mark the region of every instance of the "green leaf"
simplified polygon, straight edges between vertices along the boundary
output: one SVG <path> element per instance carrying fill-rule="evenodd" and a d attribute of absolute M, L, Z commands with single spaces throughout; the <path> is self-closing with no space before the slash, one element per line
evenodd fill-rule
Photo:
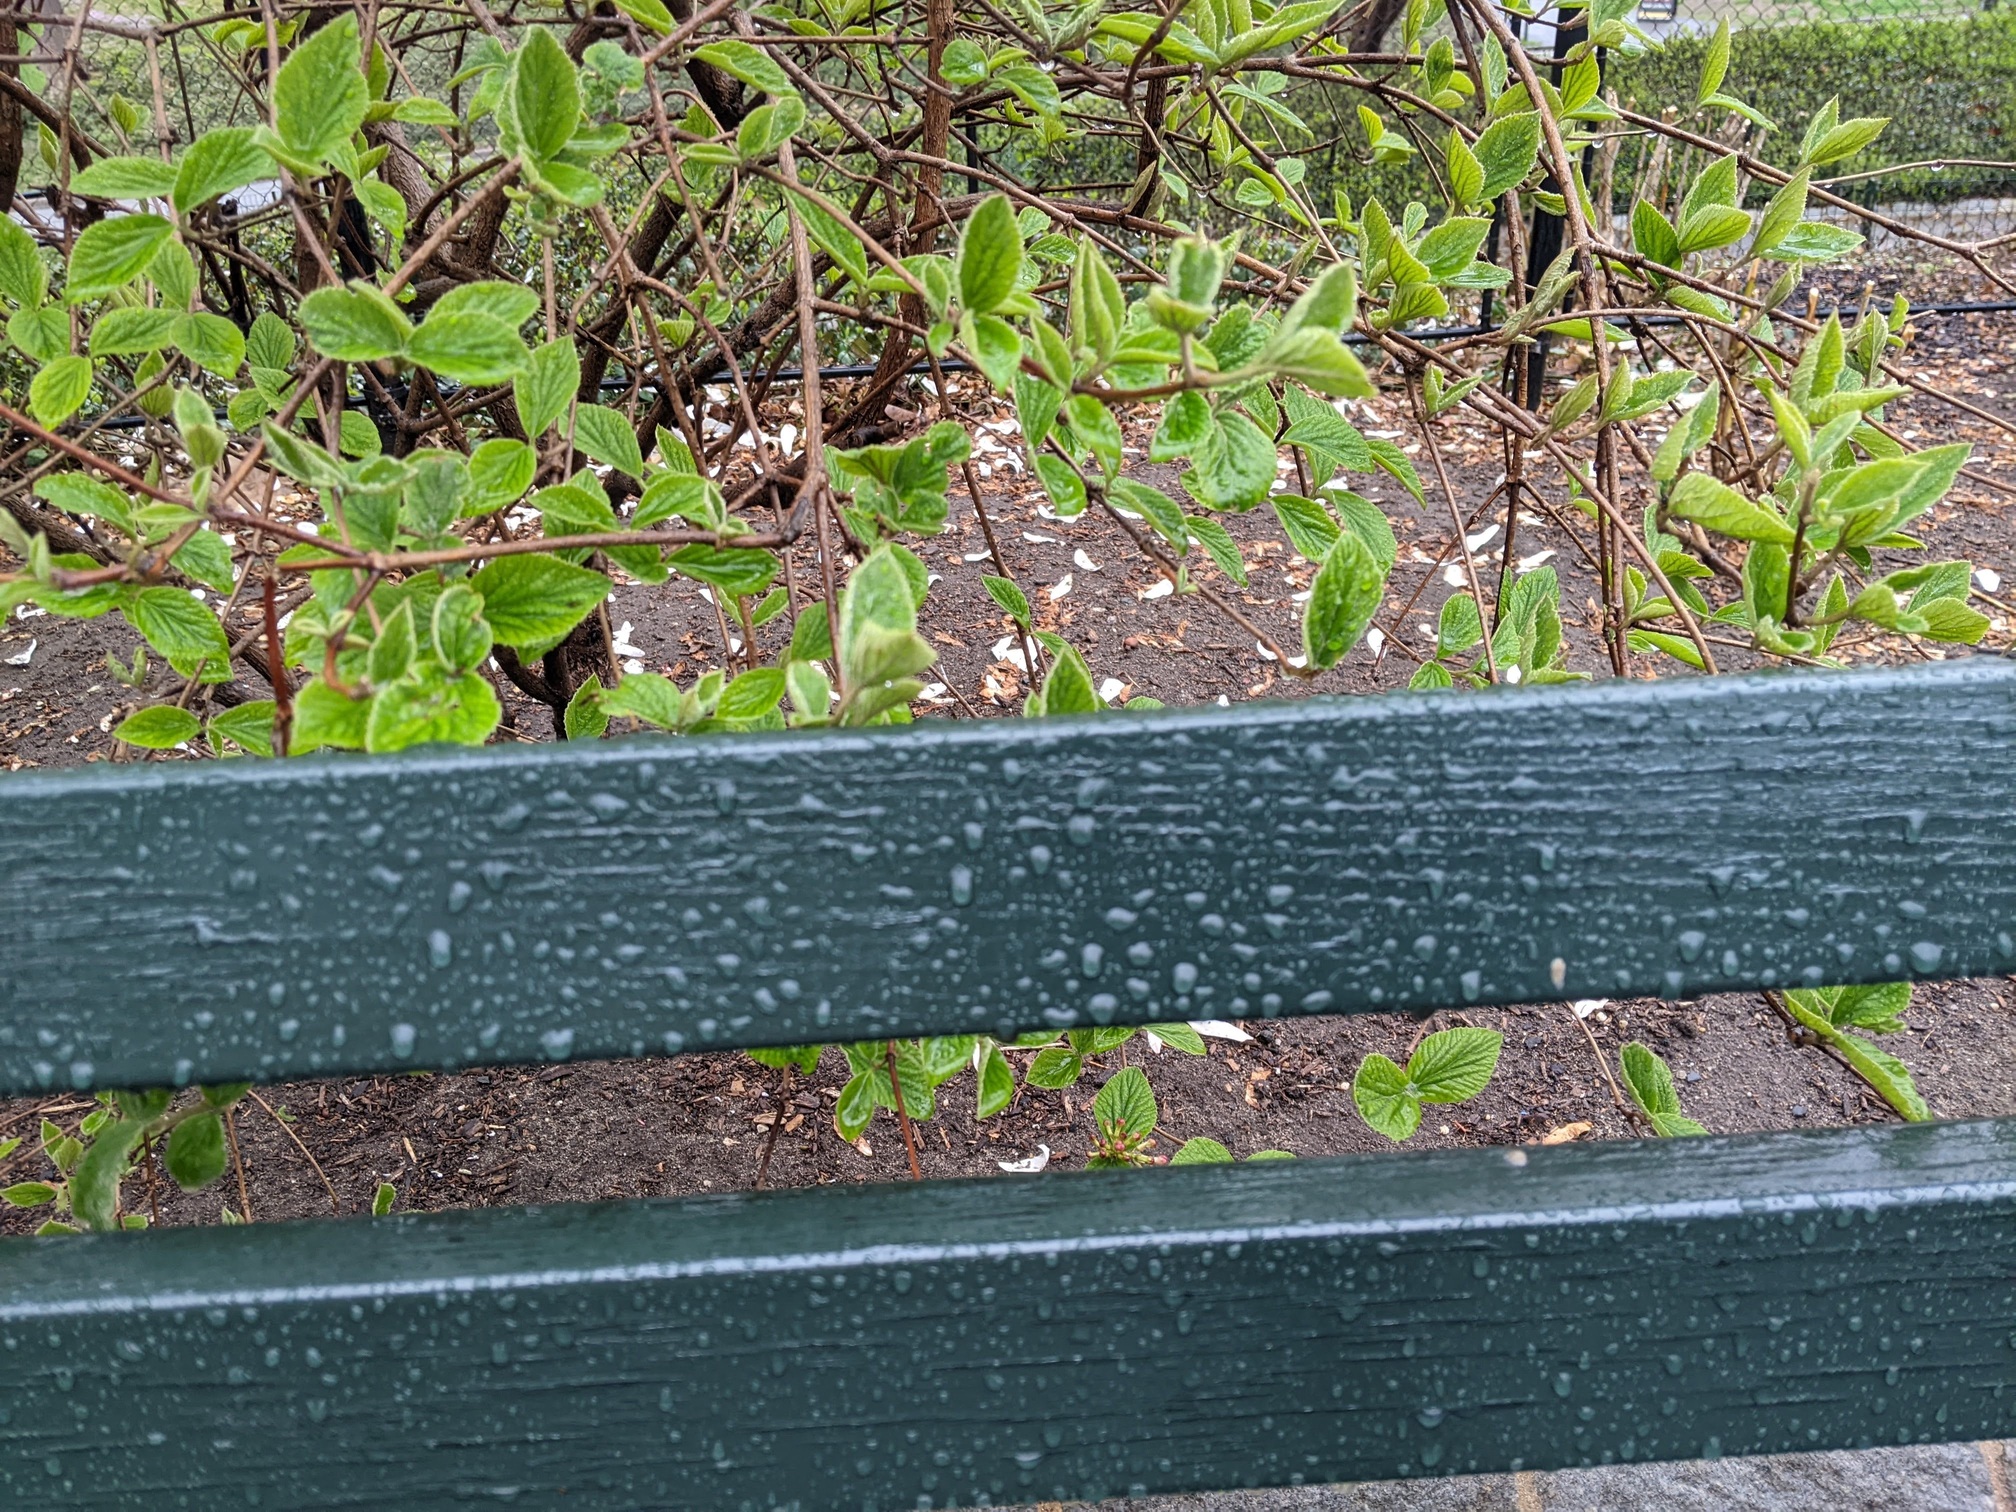
<path fill-rule="evenodd" d="M 1355 532 L 1341 532 L 1331 546 L 1313 582 L 1303 618 L 1304 647 L 1309 667 L 1321 669 L 1333 666 L 1358 642 L 1376 614 L 1383 596 L 1385 574 L 1371 550 Z"/>
<path fill-rule="evenodd" d="M 757 596 L 767 590 L 777 573 L 777 559 L 772 553 L 754 548 L 727 548 L 695 543 L 678 548 L 666 558 L 669 566 L 688 578 L 705 583 L 732 598 Z"/>
<path fill-rule="evenodd" d="M 960 238 L 957 262 L 957 273 L 960 304 L 973 315 L 989 314 L 999 308 L 1014 291 L 1022 262 L 1022 239 L 1008 197 L 998 193 L 985 199 L 971 214 Z"/>
<path fill-rule="evenodd" d="M 343 361 L 371 361 L 402 354 L 414 328 L 397 306 L 377 289 L 359 282 L 344 288 L 326 287 L 316 289 L 302 300 L 298 313 L 302 328 L 314 346 L 324 356 Z"/>
<path fill-rule="evenodd" d="M 1170 1166 L 1200 1164 L 1233 1164 L 1233 1158 L 1229 1150 L 1217 1140 L 1202 1136 L 1190 1138 L 1169 1157 Z"/>
<path fill-rule="evenodd" d="M 1794 529 L 1774 513 L 1747 499 L 1744 495 L 1706 473 L 1692 472 L 1678 482 L 1668 503 L 1673 514 L 1696 521 L 1708 529 L 1733 538 L 1790 545 L 1794 538 Z"/>
<path fill-rule="evenodd" d="M 1423 1102 L 1453 1103 L 1467 1100 L 1484 1090 L 1494 1072 L 1504 1037 L 1499 1031 L 1470 1027 L 1460 1027 L 1426 1036 L 1409 1061 L 1406 1075 Z"/>
<path fill-rule="evenodd" d="M 392 752 L 427 743 L 481 745 L 501 719 L 501 706 L 491 684 L 477 672 L 452 674 L 431 662 L 422 661 L 400 679 L 379 690 L 372 699 L 365 731 L 365 749 L 374 752 Z M 520 557 L 514 561 L 551 561 L 547 558 Z"/>
<path fill-rule="evenodd" d="M 536 440 L 563 416 L 580 385 L 581 371 L 577 349 L 571 340 L 557 338 L 531 350 L 526 364 L 513 380 L 514 396 L 519 417 L 527 436 Z"/>
<path fill-rule="evenodd" d="M 556 157 L 573 137 L 580 118 L 580 99 L 576 68 L 550 30 L 539 26 L 530 30 L 514 59 L 511 90 L 511 110 L 520 140 L 531 157 L 542 161 Z"/>
<path fill-rule="evenodd" d="M 1243 588 L 1248 584 L 1243 554 L 1227 530 L 1215 521 L 1201 517 L 1185 517 L 1184 526 L 1197 541 L 1202 544 L 1216 566 L 1237 585 Z"/>
<path fill-rule="evenodd" d="M 1889 123 L 1889 117 L 1877 118 L 1857 118 L 1837 124 L 1803 153 L 1803 161 L 1813 166 L 1830 164 L 1855 155 L 1873 142 Z"/>
<path fill-rule="evenodd" d="M 474 670 L 490 655 L 494 640 L 493 632 L 484 614 L 484 602 L 480 594 L 466 584 L 452 584 L 435 599 L 431 621 L 431 643 L 440 662 L 451 671 Z"/>
<path fill-rule="evenodd" d="M 722 40 L 694 49 L 692 56 L 716 67 L 751 86 L 773 96 L 782 96 L 796 93 L 786 73 L 766 52 L 742 40 Z"/>
<path fill-rule="evenodd" d="M 736 151 L 742 162 L 758 161 L 774 152 L 781 143 L 794 135 L 803 124 L 806 112 L 802 99 L 794 93 L 777 99 L 750 112 L 737 129 Z"/>
<path fill-rule="evenodd" d="M 283 373 L 292 366 L 296 350 L 296 342 L 289 326 L 271 311 L 264 311 L 254 320 L 246 339 L 246 355 L 253 367 Z"/>
<path fill-rule="evenodd" d="M 871 276 L 866 248 L 857 235 L 823 205 L 804 193 L 793 190 L 792 196 L 811 242 L 823 251 L 859 285 L 868 286 Z"/>
<path fill-rule="evenodd" d="M 185 709 L 169 705 L 157 705 L 139 711 L 125 719 L 114 731 L 115 739 L 141 748 L 160 750 L 172 749 L 194 738 L 200 727 L 197 717 Z"/>
<path fill-rule="evenodd" d="M 385 618 L 370 649 L 367 665 L 368 676 L 374 686 L 384 686 L 402 677 L 413 663 L 419 645 L 411 604 L 407 602 Z"/>
<path fill-rule="evenodd" d="M 468 461 L 468 485 L 460 511 L 463 515 L 479 515 L 507 506 L 522 497 L 536 474 L 537 455 L 529 445 L 509 438 L 492 438 L 477 446 Z"/>
<path fill-rule="evenodd" d="M 72 177 L 70 184 L 71 191 L 81 195 L 116 200 L 138 200 L 168 196 L 176 183 L 176 168 L 156 158 L 133 156 L 114 156 L 98 160 Z"/>
<path fill-rule="evenodd" d="M 1728 19 L 1724 17 L 1720 20 L 1704 54 L 1702 69 L 1697 89 L 1697 104 L 1705 104 L 1719 92 L 1726 73 L 1731 53 L 1731 27 Z"/>
<path fill-rule="evenodd" d="M 1158 1122 L 1158 1111 L 1152 1088 L 1141 1068 L 1131 1066 L 1122 1069 L 1109 1078 L 1093 1098 L 1092 1111 L 1101 1129 L 1109 1138 L 1122 1134 L 1132 1139 L 1138 1139 L 1153 1133 Z"/>
<path fill-rule="evenodd" d="M 47 267 L 32 236 L 10 217 L 0 216 L 0 291 L 10 302 L 24 309 L 31 309 L 40 305 L 46 296 L 49 280 Z"/>
<path fill-rule="evenodd" d="M 245 349 L 244 337 L 229 319 L 206 312 L 194 312 L 176 316 L 173 328 L 173 343 L 198 366 L 227 379 L 235 376 L 243 362 Z"/>
<path fill-rule="evenodd" d="M 1803 222 L 1787 231 L 1776 243 L 1769 255 L 1773 260 L 1791 263 L 1830 262 L 1857 250 L 1865 242 L 1862 234 L 1844 228 L 1819 222 Z"/>
<path fill-rule="evenodd" d="M 0 1189 L 0 1200 L 12 1206 L 25 1208 L 45 1205 L 54 1201 L 58 1194 L 58 1188 L 47 1183 L 35 1181 L 25 1181 Z"/>
<path fill-rule="evenodd" d="M 1039 699 L 1031 699 L 1029 713 L 1050 716 L 1097 713 L 1106 707 L 1098 695 L 1091 673 L 1080 652 L 1068 644 L 1054 655 L 1051 667 L 1044 681 Z"/>
<path fill-rule="evenodd" d="M 1166 402 L 1160 422 L 1150 445 L 1149 461 L 1164 462 L 1191 455 L 1207 440 L 1213 428 L 1213 416 L 1209 403 L 1200 391 L 1187 390 L 1174 396 Z"/>
<path fill-rule="evenodd" d="M 988 1041 L 979 1063 L 976 1079 L 976 1119 L 989 1118 L 1005 1110 L 1012 1102 L 1015 1090 L 1014 1072 L 999 1046 Z"/>
<path fill-rule="evenodd" d="M 369 86 L 360 68 L 361 46 L 356 15 L 346 11 L 302 42 L 283 63 L 272 93 L 278 137 L 292 155 L 307 162 L 324 162 L 347 144 L 362 124 L 370 104 Z"/>
<path fill-rule="evenodd" d="M 1452 198 L 1461 209 L 1480 204 L 1484 201 L 1485 174 L 1482 164 L 1453 125 L 1445 142 L 1445 173 Z"/>
<path fill-rule="evenodd" d="M 1495 121 L 1482 132 L 1473 151 L 1483 170 L 1483 181 L 1479 202 L 1492 200 L 1520 184 L 1532 170 L 1537 160 L 1541 137 L 1540 117 L 1536 112 L 1521 112 Z"/>
<path fill-rule="evenodd" d="M 735 677 L 724 690 L 715 716 L 725 720 L 754 721 L 763 719 L 779 706 L 785 692 L 785 674 L 780 668 L 768 667 L 749 670 Z"/>
<path fill-rule="evenodd" d="M 140 1139 L 144 1128 L 138 1121 L 121 1119 L 104 1126 L 82 1156 L 68 1184 L 73 1215 L 87 1228 L 98 1232 L 116 1229 L 119 1185 L 128 1170 L 131 1151 Z"/>
<path fill-rule="evenodd" d="M 1662 1059 L 1642 1043 L 1635 1041 L 1625 1044 L 1620 1053 L 1620 1065 L 1627 1091 L 1659 1135 L 1666 1137 L 1701 1135 L 1707 1132 L 1703 1126 L 1685 1115 L 1681 1107 L 1671 1071 Z"/>
<path fill-rule="evenodd" d="M 171 222 L 152 213 L 111 217 L 86 227 L 79 235 L 71 251 L 66 297 L 73 304 L 112 292 L 139 276 L 174 232 Z"/>
<path fill-rule="evenodd" d="M 568 564 L 549 556 L 528 554 L 494 559 L 472 578 L 471 585 L 483 600 L 483 613 L 496 640 L 515 648 L 525 657 L 539 656 L 556 646 L 610 592 L 610 580 L 601 573 Z"/>
<path fill-rule="evenodd" d="M 1828 1014 L 1831 1022 L 1842 1028 L 1856 1028 L 1884 1034 L 1901 1032 L 1907 1027 L 1903 1015 L 1912 1000 L 1912 986 L 1908 981 L 1839 988 Z"/>
<path fill-rule="evenodd" d="M 194 1192 L 209 1186 L 223 1176 L 227 1163 L 227 1141 L 222 1118 L 217 1112 L 205 1112 L 178 1122 L 170 1134 L 163 1153 L 163 1160 L 169 1175 L 183 1191 Z"/>
<path fill-rule="evenodd" d="M 1707 205 L 1684 218 L 1678 230 L 1678 250 L 1682 255 L 1711 250 L 1731 245 L 1740 240 L 1750 231 L 1751 223 L 1748 213 L 1733 206 Z"/>
<path fill-rule="evenodd" d="M 1166 1046 L 1181 1053 L 1200 1057 L 1207 1054 L 1207 1048 L 1201 1035 L 1190 1024 L 1182 1022 L 1168 1022 L 1142 1026 L 1145 1032 L 1151 1033 Z"/>
<path fill-rule="evenodd" d="M 184 590 L 167 587 L 143 588 L 123 610 L 128 620 L 183 677 L 195 675 L 200 665 L 204 682 L 229 681 L 229 644 L 215 615 Z"/>
<path fill-rule="evenodd" d="M 1418 1128 L 1421 1117 L 1421 1103 L 1405 1071 L 1384 1055 L 1374 1053 L 1365 1057 L 1353 1079 L 1352 1088 L 1353 1101 L 1361 1116 L 1373 1129 L 1396 1143 L 1410 1138 Z"/>
<path fill-rule="evenodd" d="M 88 357 L 65 355 L 50 361 L 35 374 L 28 388 L 29 411 L 40 424 L 51 427 L 61 424 L 80 408 L 90 393 L 93 380 L 93 365 Z"/>
<path fill-rule="evenodd" d="M 989 574 L 983 574 L 982 583 L 991 598 L 1019 624 L 1026 627 L 1031 621 L 1031 610 L 1026 596 L 1012 580 Z"/>
<path fill-rule="evenodd" d="M 211 717 L 208 724 L 208 736 L 213 748 L 225 739 L 256 755 L 267 757 L 274 755 L 273 732 L 277 706 L 273 700 L 258 700 L 223 710 Z"/>
<path fill-rule="evenodd" d="M 644 465 L 636 435 L 626 418 L 618 412 L 599 405 L 581 405 L 576 410 L 574 440 L 576 447 L 593 459 L 611 466 L 618 473 L 634 479 L 642 479 Z"/>
<path fill-rule="evenodd" d="M 397 1189 L 392 1183 L 380 1183 L 374 1194 L 371 1211 L 374 1218 L 383 1217 L 391 1212 L 397 1198 Z"/>
<path fill-rule="evenodd" d="M 1478 217 L 1456 217 L 1444 221 L 1428 232 L 1415 249 L 1415 255 L 1439 281 L 1451 278 L 1475 261 L 1491 223 L 1489 219 Z"/>
<path fill-rule="evenodd" d="M 434 310 L 408 341 L 406 354 L 412 361 L 454 382 L 472 385 L 500 384 L 514 380 L 530 361 L 529 349 L 513 327 L 491 315 L 474 310 Z M 318 338 L 317 346 L 329 352 Z"/>
<path fill-rule="evenodd" d="M 34 486 L 34 493 L 62 510 L 109 520 L 129 534 L 138 534 L 126 495 L 80 472 L 52 474 L 39 479 Z"/>
<path fill-rule="evenodd" d="M 1192 467 L 1182 477 L 1183 486 L 1198 502 L 1212 509 L 1245 510 L 1265 499 L 1275 478 L 1276 452 L 1272 438 L 1241 413 L 1220 413 L 1212 431 L 1192 457 Z"/>
<path fill-rule="evenodd" d="M 363 749 L 371 701 L 351 699 L 317 677 L 303 686 L 296 694 L 290 738 L 290 755 L 303 755 L 322 748 Z"/>
<path fill-rule="evenodd" d="M 245 127 L 217 127 L 203 133 L 182 158 L 170 193 L 177 213 L 184 215 L 215 198 L 273 175 L 274 162 L 257 141 L 254 129 Z"/>

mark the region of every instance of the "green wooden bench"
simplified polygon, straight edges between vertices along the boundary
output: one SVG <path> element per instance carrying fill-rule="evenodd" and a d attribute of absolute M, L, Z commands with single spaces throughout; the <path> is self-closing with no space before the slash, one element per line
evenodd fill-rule
<path fill-rule="evenodd" d="M 1387 1010 L 2005 972 L 2016 955 L 2016 667 L 1985 658 L 1920 671 L 1334 702 L 1053 722 L 947 722 L 894 733 L 607 743 L 275 764 L 137 765 L 6 778 L 0 802 L 0 1092 L 316 1075 L 1065 1024 Z M 840 1189 L 0 1243 L 0 1502 L 10 1507 L 933 1507 L 2005 1436 L 2016 1430 L 2016 1127 L 1992 1122 Z"/>

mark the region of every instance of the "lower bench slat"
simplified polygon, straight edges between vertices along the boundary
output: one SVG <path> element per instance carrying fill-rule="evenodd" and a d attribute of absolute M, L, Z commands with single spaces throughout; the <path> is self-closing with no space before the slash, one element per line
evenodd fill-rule
<path fill-rule="evenodd" d="M 804 1192 L 0 1244 L 0 1504 L 420 1508 L 516 1500 L 527 1506 L 892 1509 L 2008 1436 L 2016 1415 L 2016 1127 L 1976 1123 L 1588 1147 L 1482 1151 Z"/>

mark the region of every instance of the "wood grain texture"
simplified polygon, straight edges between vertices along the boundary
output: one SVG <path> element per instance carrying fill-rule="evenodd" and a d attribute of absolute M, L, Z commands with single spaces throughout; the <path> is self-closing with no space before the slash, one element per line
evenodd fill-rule
<path fill-rule="evenodd" d="M 587 1509 L 780 1506 L 870 1512 L 1118 1494 L 2007 1436 L 2016 1425 L 2016 1126 L 1985 1123 L 1552 1149 L 1475 1151 L 789 1193 L 0 1244 L 0 1505 L 425 1509 L 474 1503 Z"/>
<path fill-rule="evenodd" d="M 256 1078 L 1099 1022 L 1393 1009 L 2000 971 L 2016 956 L 2016 667 L 1980 657 L 1936 669 L 1371 699 L 1070 720 L 953 722 L 879 733 L 652 739 L 289 762 L 134 765 L 0 780 L 0 1091 Z"/>

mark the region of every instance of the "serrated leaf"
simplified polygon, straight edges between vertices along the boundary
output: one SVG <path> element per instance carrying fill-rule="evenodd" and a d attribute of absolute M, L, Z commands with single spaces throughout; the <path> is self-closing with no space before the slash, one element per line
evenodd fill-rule
<path fill-rule="evenodd" d="M 174 232 L 171 222 L 153 213 L 109 217 L 85 227 L 71 249 L 66 297 L 73 304 L 111 292 L 139 277 Z"/>
<path fill-rule="evenodd" d="M 113 731 L 115 739 L 142 748 L 160 750 L 172 749 L 194 738 L 201 727 L 196 716 L 185 709 L 171 705 L 158 705 L 138 711 L 126 719 Z"/>
<path fill-rule="evenodd" d="M 1138 1139 L 1154 1132 L 1158 1119 L 1158 1110 L 1152 1088 L 1140 1068 L 1131 1066 L 1122 1069 L 1109 1078 L 1093 1099 L 1092 1111 L 1101 1129 L 1109 1138 L 1122 1134 L 1131 1139 Z"/>
<path fill-rule="evenodd" d="M 516 648 L 525 657 L 540 656 L 555 646 L 606 597 L 611 585 L 606 575 L 545 556 L 528 554 L 495 559 L 474 576 L 470 584 L 483 599 L 483 614 L 496 640 Z"/>
<path fill-rule="evenodd" d="M 1481 1093 L 1494 1073 L 1504 1038 L 1498 1031 L 1472 1027 L 1458 1027 L 1427 1035 L 1407 1063 L 1406 1074 L 1423 1102 L 1452 1103 L 1464 1101 Z"/>
<path fill-rule="evenodd" d="M 1421 1103 L 1404 1070 L 1384 1055 L 1374 1053 L 1365 1057 L 1353 1079 L 1352 1092 L 1354 1104 L 1364 1121 L 1376 1131 L 1396 1143 L 1406 1140 L 1418 1129 L 1421 1117 Z"/>
<path fill-rule="evenodd" d="M 164 1164 L 170 1176 L 183 1191 L 192 1192 L 203 1189 L 221 1178 L 227 1166 L 227 1142 L 221 1115 L 215 1112 L 206 1112 L 180 1121 L 171 1132 L 163 1151 Z"/>

